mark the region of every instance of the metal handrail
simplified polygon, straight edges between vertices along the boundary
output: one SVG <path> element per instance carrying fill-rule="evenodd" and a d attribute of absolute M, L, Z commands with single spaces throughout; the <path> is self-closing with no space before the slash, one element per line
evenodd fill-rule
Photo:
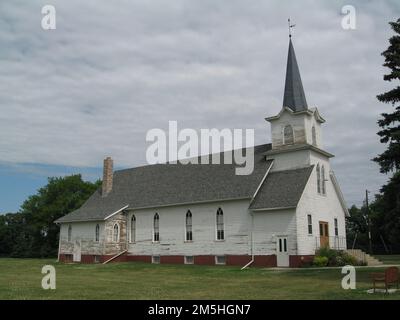
<path fill-rule="evenodd" d="M 322 237 L 324 238 L 328 238 L 328 247 L 335 250 L 346 250 L 347 248 L 347 246 L 346 237 L 342 236 L 330 236 L 328 237 Z M 319 237 L 315 237 L 316 242 L 315 244 L 316 249 L 320 249 L 321 247 L 321 237 L 317 236 Z"/>

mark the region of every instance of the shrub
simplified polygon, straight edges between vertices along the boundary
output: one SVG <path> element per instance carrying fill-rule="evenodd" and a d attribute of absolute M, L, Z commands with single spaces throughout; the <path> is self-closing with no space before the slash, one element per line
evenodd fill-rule
<path fill-rule="evenodd" d="M 339 252 L 340 251 L 333 250 L 327 247 L 322 247 L 316 252 L 316 256 L 325 257 L 326 257 L 328 261 L 327 264 L 329 266 L 336 266 L 336 260 L 338 256 Z"/>
<path fill-rule="evenodd" d="M 355 259 L 355 258 L 344 251 L 339 251 L 328 248 L 320 248 L 316 253 L 316 258 L 319 257 L 319 258 L 323 257 L 327 259 L 326 267 L 327 266 L 339 266 L 352 265 L 354 266 L 361 265 L 363 264 Z M 316 265 L 315 260 L 314 258 L 314 265 Z"/>
<path fill-rule="evenodd" d="M 336 258 L 336 266 L 344 266 L 348 264 L 345 262 L 345 258 L 342 255 L 338 255 Z"/>
<path fill-rule="evenodd" d="M 340 256 L 338 258 L 340 257 L 341 263 L 337 263 L 338 266 L 351 265 L 355 266 L 359 265 L 359 263 L 356 258 L 350 255 L 345 252 L 341 251 L 343 252 L 340 252 Z"/>
<path fill-rule="evenodd" d="M 319 267 L 323 267 L 327 266 L 328 262 L 328 258 L 324 256 L 315 256 L 314 258 L 313 265 Z"/>

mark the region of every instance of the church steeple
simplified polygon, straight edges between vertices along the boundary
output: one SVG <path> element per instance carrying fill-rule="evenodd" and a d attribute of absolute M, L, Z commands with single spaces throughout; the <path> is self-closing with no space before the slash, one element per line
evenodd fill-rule
<path fill-rule="evenodd" d="M 282 108 L 278 115 L 269 117 L 268 116 L 265 120 L 271 123 L 271 131 L 272 149 L 270 153 L 283 152 L 290 150 L 302 150 L 305 148 L 316 150 L 317 149 L 322 150 L 322 146 L 321 124 L 326 121 L 320 115 L 317 107 L 308 108 L 303 88 L 299 70 L 292 41 L 291 30 L 294 27 L 288 19 L 289 27 L 289 48 L 288 52 L 286 77 L 283 104 Z"/>
<path fill-rule="evenodd" d="M 283 107 L 288 107 L 294 111 L 302 111 L 308 109 L 300 74 L 296 58 L 294 49 L 291 38 L 291 34 L 289 34 L 289 44 L 286 75 L 283 103 Z M 289 22 L 289 31 L 291 27 Z"/>

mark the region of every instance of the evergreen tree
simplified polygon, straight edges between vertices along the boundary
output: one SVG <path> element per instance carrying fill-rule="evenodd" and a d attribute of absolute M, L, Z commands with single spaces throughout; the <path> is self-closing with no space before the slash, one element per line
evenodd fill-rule
<path fill-rule="evenodd" d="M 374 224 L 377 232 L 385 238 L 388 243 L 395 247 L 397 252 L 400 250 L 400 172 L 396 172 L 390 180 L 387 185 L 383 186 L 381 190 L 381 194 L 377 196 L 376 200 L 371 206 L 371 210 L 375 213 Z"/>
<path fill-rule="evenodd" d="M 380 166 L 381 173 L 387 173 L 392 170 L 396 171 L 400 169 L 400 88 L 399 84 L 400 76 L 400 18 L 395 22 L 391 22 L 389 23 L 396 34 L 389 39 L 390 44 L 387 50 L 382 53 L 385 58 L 385 62 L 383 65 L 391 70 L 389 74 L 384 75 L 384 80 L 390 82 L 395 81 L 396 87 L 387 92 L 377 96 L 378 100 L 384 103 L 391 103 L 395 110 L 390 113 L 385 113 L 381 114 L 382 118 L 378 121 L 378 125 L 382 128 L 377 134 L 381 137 L 380 141 L 388 145 L 386 150 L 375 158 L 374 159 Z"/>

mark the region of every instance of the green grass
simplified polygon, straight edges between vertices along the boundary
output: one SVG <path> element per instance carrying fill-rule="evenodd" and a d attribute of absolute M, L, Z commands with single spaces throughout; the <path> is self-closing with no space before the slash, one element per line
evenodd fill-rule
<path fill-rule="evenodd" d="M 385 264 L 390 265 L 388 264 L 400 265 L 400 255 L 374 255 L 374 257 L 375 257 L 381 261 Z"/>
<path fill-rule="evenodd" d="M 367 294 L 365 290 L 372 287 L 368 276 L 370 272 L 383 271 L 379 268 L 363 268 L 357 269 L 357 290 L 342 290 L 341 285 L 342 274 L 340 269 L 312 270 L 314 269 L 286 270 L 281 271 L 268 269 L 253 268 L 242 271 L 238 267 L 218 266 L 156 265 L 141 263 L 113 263 L 105 265 L 58 264 L 54 260 L 28 259 L 0 259 L 0 299 L 400 299 L 400 293 L 388 295 L 380 294 Z M 41 285 L 41 267 L 47 264 L 55 265 L 57 275 L 57 290 L 42 290 Z"/>

